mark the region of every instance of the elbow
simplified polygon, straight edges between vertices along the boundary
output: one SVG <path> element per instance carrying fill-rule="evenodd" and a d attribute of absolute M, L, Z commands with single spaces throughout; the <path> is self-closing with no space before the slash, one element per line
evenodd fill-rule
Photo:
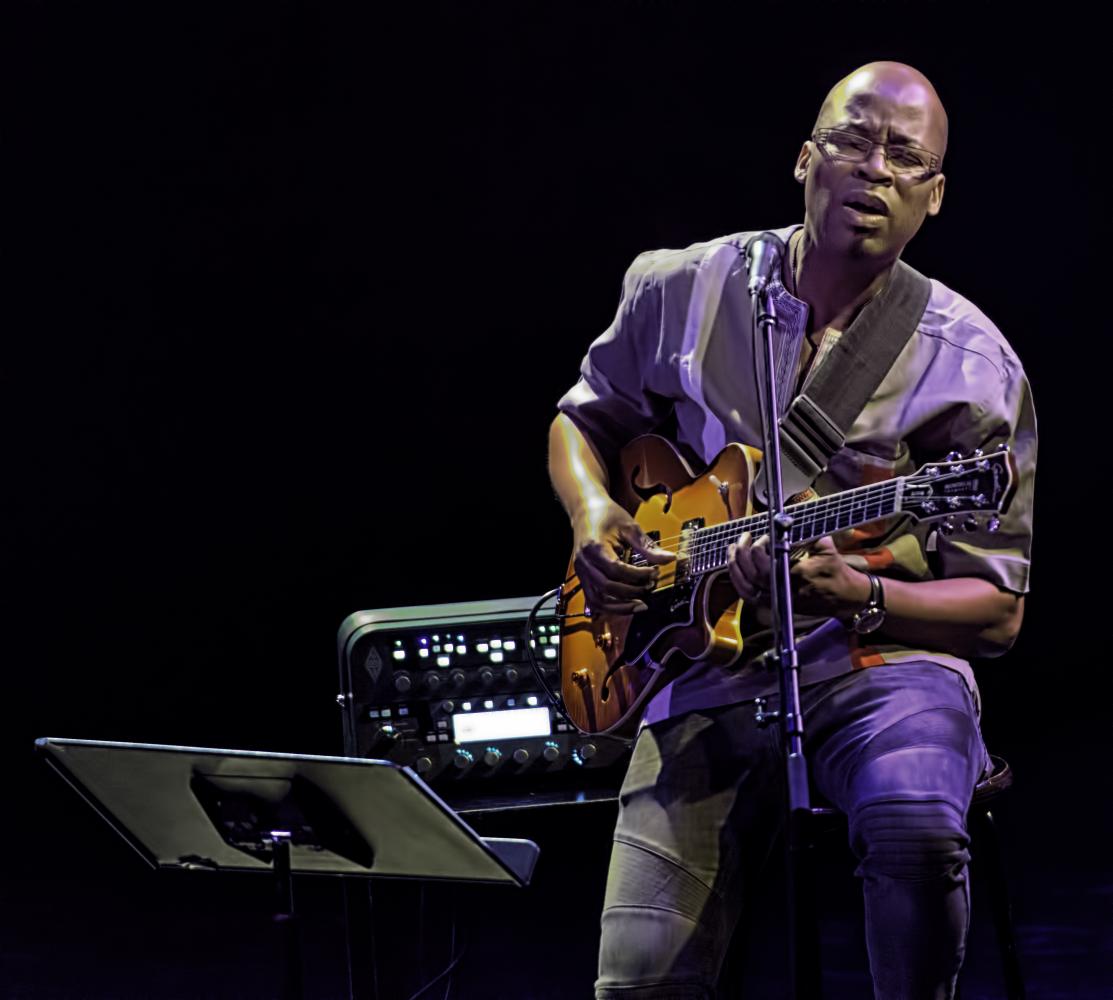
<path fill-rule="evenodd" d="M 1001 612 L 995 621 L 979 634 L 975 652 L 976 656 L 986 658 L 1001 656 L 1013 646 L 1019 634 L 1024 614 L 1024 596 L 1003 590 L 999 592 L 1001 597 Z"/>

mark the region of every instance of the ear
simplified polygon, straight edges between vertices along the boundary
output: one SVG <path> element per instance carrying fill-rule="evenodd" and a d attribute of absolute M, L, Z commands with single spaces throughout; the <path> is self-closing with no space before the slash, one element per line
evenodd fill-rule
<path fill-rule="evenodd" d="M 804 184 L 806 180 L 808 168 L 810 163 L 813 150 L 810 140 L 806 140 L 803 144 L 797 158 L 793 173 L 795 179 L 799 184 Z"/>
<path fill-rule="evenodd" d="M 929 193 L 928 200 L 927 215 L 934 216 L 938 214 L 941 208 L 945 184 L 945 176 L 942 174 L 938 174 L 930 181 L 933 185 L 932 189 Z"/>

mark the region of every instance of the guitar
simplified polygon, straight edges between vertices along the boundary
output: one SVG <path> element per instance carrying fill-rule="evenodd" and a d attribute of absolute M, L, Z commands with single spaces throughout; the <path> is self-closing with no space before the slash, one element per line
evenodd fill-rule
<path fill-rule="evenodd" d="M 741 601 L 727 573 L 727 548 L 745 530 L 757 537 L 768 532 L 768 514 L 755 512 L 753 486 L 762 453 L 748 445 L 728 444 L 701 475 L 696 475 L 672 444 L 658 435 L 644 435 L 623 448 L 614 499 L 630 513 L 652 542 L 677 553 L 676 561 L 659 565 L 659 581 L 645 600 L 648 609 L 634 614 L 590 612 L 572 560 L 559 595 L 561 692 L 568 716 L 585 732 L 632 737 L 646 706 L 656 693 L 698 659 L 729 665 L 742 656 Z M 979 528 L 978 514 L 989 515 L 983 527 L 994 532 L 1015 490 L 1015 463 L 1007 447 L 988 453 L 976 452 L 965 459 L 953 452 L 942 462 L 925 464 L 915 473 L 786 506 L 793 520 L 790 536 L 792 546 L 803 546 L 824 536 L 900 513 L 919 521 L 939 520 L 942 533 Z M 618 557 L 634 565 L 645 565 L 645 558 L 628 548 Z"/>

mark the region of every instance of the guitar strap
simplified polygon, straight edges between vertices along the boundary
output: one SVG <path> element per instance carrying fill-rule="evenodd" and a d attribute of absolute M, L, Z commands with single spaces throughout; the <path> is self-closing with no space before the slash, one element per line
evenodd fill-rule
<path fill-rule="evenodd" d="M 844 445 L 848 431 L 915 331 L 931 295 L 930 280 L 898 259 L 887 284 L 862 310 L 810 376 L 779 422 L 785 496 L 791 496 L 809 487 L 826 468 L 833 455 Z"/>

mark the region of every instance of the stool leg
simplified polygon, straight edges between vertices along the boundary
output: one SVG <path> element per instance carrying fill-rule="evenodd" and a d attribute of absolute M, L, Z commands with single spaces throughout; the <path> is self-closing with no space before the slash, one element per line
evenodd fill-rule
<path fill-rule="evenodd" d="M 969 813 L 973 822 L 971 832 L 977 857 L 976 866 L 986 881 L 991 902 L 993 921 L 1000 951 L 1008 1000 L 1025 1000 L 1026 996 L 1016 945 L 1009 895 L 1005 876 L 999 836 L 990 808 L 976 808 Z"/>

